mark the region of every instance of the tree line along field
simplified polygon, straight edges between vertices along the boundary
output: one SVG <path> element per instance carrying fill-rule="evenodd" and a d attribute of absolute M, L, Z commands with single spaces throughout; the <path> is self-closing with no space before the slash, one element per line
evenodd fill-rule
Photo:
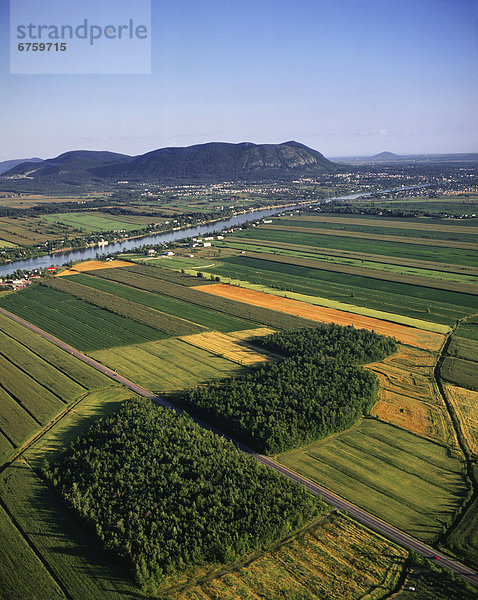
<path fill-rule="evenodd" d="M 92 389 L 113 385 L 111 381 L 91 367 L 81 363 L 60 349 L 3 315 L 0 315 L 0 329 L 2 340 L 0 352 L 0 455 L 2 462 L 27 440 L 70 404 Z"/>

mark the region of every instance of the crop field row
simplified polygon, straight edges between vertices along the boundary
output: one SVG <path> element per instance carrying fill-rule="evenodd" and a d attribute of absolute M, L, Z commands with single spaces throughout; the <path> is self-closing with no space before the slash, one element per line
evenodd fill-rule
<path fill-rule="evenodd" d="M 59 496 L 44 483 L 24 461 L 17 461 L 0 475 L 1 500 L 9 515 L 21 530 L 11 528 L 12 521 L 4 523 L 12 541 L 12 546 L 4 546 L 7 562 L 0 565 L 0 577 L 9 584 L 7 589 L 14 587 L 12 598 L 25 599 L 42 598 L 65 600 L 118 600 L 122 597 L 138 598 L 138 592 L 135 586 L 118 575 L 119 570 L 104 552 L 96 538 L 77 519 L 72 519 L 70 510 L 62 501 Z M 25 538 L 32 552 L 22 553 L 22 568 L 18 568 L 19 552 L 25 547 Z M 10 562 L 15 565 L 8 574 L 3 573 Z M 38 596 L 41 589 L 45 590 L 46 596 Z"/>
<path fill-rule="evenodd" d="M 63 277 L 47 280 L 44 285 L 70 295 L 118 315 L 137 322 L 150 328 L 154 328 L 167 335 L 185 335 L 199 332 L 205 330 L 201 326 L 160 311 L 151 309 L 144 305 L 76 283 Z"/>
<path fill-rule="evenodd" d="M 93 232 L 98 231 L 124 230 L 129 231 L 137 230 L 147 226 L 147 224 L 156 220 L 154 217 L 150 218 L 138 217 L 132 221 L 130 220 L 123 220 L 122 217 L 114 217 L 110 215 L 95 211 L 93 212 L 83 212 L 61 213 L 44 216 L 41 218 L 50 223 L 61 223 L 72 227 L 76 229 Z"/>
<path fill-rule="evenodd" d="M 120 347 L 92 352 L 91 356 L 96 360 L 115 370 L 136 383 L 154 392 L 166 392 L 194 386 L 209 380 L 227 377 L 240 373 L 241 367 L 237 364 L 205 350 L 194 347 L 178 339 L 171 339 L 131 346 Z"/>
<path fill-rule="evenodd" d="M 464 464 L 459 460 L 450 456 L 446 448 L 388 424 L 371 419 L 365 419 L 356 427 L 335 436 L 283 454 L 278 457 L 279 462 L 324 486 L 418 538 L 427 541 L 433 540 L 461 503 L 467 491 L 464 475 Z"/>
<path fill-rule="evenodd" d="M 251 252 L 246 254 L 246 258 L 278 263 L 288 265 L 355 275 L 363 277 L 404 284 L 474 295 L 478 295 L 478 287 L 476 284 L 464 282 L 450 282 L 417 275 L 412 275 L 388 272 L 363 266 L 348 265 L 307 258 L 288 256 L 279 256 L 275 254 L 256 252 Z"/>
<path fill-rule="evenodd" d="M 462 267 L 424 261 L 415 261 L 377 255 L 354 252 L 338 251 L 302 246 L 295 244 L 281 244 L 277 242 L 255 242 L 254 240 L 242 239 L 241 242 L 225 242 L 223 246 L 231 249 L 242 250 L 246 252 L 264 253 L 310 259 L 327 262 L 371 269 L 405 275 L 425 277 L 429 279 L 437 279 L 445 281 L 455 281 L 463 283 L 478 283 L 478 270 L 471 267 Z M 191 258 L 190 264 L 185 267 L 201 269 L 201 264 L 195 264 Z"/>
<path fill-rule="evenodd" d="M 239 256 L 223 258 L 219 264 L 205 270 L 215 274 L 266 286 L 274 286 L 280 289 L 308 295 L 322 297 L 341 302 L 421 320 L 429 321 L 440 324 L 451 325 L 457 320 L 476 311 L 476 300 L 475 296 L 405 284 L 368 278 L 356 275 L 326 271 Z"/>
<path fill-rule="evenodd" d="M 238 598 L 245 600 L 256 600 L 260 598 L 334 599 L 360 598 L 378 588 L 381 594 L 370 598 L 379 598 L 394 587 L 403 566 L 405 552 L 350 519 L 340 515 L 334 515 L 298 535 L 240 568 L 219 577 L 206 579 L 203 583 L 186 589 L 172 596 L 176 600 L 234 600 Z"/>
<path fill-rule="evenodd" d="M 39 217 L 0 217 L 0 238 L 15 245 L 29 245 L 41 243 L 55 239 L 63 239 L 65 232 L 71 231 L 71 228 L 63 225 L 52 223 L 46 223 Z"/>
<path fill-rule="evenodd" d="M 462 338 L 456 335 L 453 335 L 450 343 L 447 349 L 447 354 L 450 356 L 467 360 L 478 361 L 478 341 Z"/>
<path fill-rule="evenodd" d="M 433 351 L 438 351 L 443 343 L 444 339 L 442 335 L 372 318 L 323 307 L 311 305 L 298 301 L 228 285 L 219 284 L 211 286 L 206 285 L 196 288 L 201 292 L 241 301 L 256 306 L 264 307 L 305 318 L 316 322 L 335 323 L 342 325 L 353 325 L 358 328 L 363 328 L 375 331 L 375 332 L 393 337 L 405 344 L 419 347 Z"/>
<path fill-rule="evenodd" d="M 165 338 L 165 334 L 157 330 L 87 303 L 68 294 L 43 286 L 32 286 L 18 294 L 13 294 L 0 299 L 0 305 L 4 308 L 34 324 L 76 348 L 83 351 L 132 343 L 138 343 Z"/>
<path fill-rule="evenodd" d="M 150 277 L 133 270 L 118 269 L 110 272 L 106 271 L 91 272 L 96 276 L 135 287 L 142 290 L 155 292 L 205 308 L 211 309 L 230 316 L 237 317 L 255 324 L 268 326 L 277 329 L 290 329 L 316 326 L 314 321 L 282 313 L 277 311 L 248 305 L 231 299 L 209 296 L 191 286 L 185 286 L 154 277 Z M 149 269 L 158 270 L 162 276 L 169 270 L 155 267 L 145 267 Z M 195 279 L 196 286 L 199 280 L 186 276 L 188 280 Z M 170 270 L 173 276 L 178 275 Z M 214 283 L 208 287 L 214 287 Z"/>
<path fill-rule="evenodd" d="M 372 416 L 418 435 L 422 436 L 457 450 L 459 447 L 453 425 L 445 405 L 436 387 L 433 370 L 436 359 L 432 354 L 421 350 L 400 346 L 398 353 L 385 359 L 381 362 L 366 366 L 375 372 L 380 382 L 380 389 L 378 399 L 371 412 Z"/>
<path fill-rule="evenodd" d="M 189 287 L 197 285 L 197 278 L 177 272 L 167 268 L 163 268 L 156 266 L 151 266 L 148 264 L 130 264 L 120 271 L 125 272 L 127 271 L 133 274 L 146 276 L 150 278 L 185 286 Z"/>
<path fill-rule="evenodd" d="M 325 222 L 299 218 L 297 219 L 280 219 L 275 221 L 275 225 L 270 225 L 271 228 L 283 226 L 296 230 L 296 228 L 302 228 L 306 231 L 316 231 L 327 234 L 342 234 L 346 232 L 352 237 L 364 235 L 395 238 L 392 240 L 397 242 L 396 238 L 415 243 L 427 242 L 432 245 L 445 244 L 476 244 L 476 231 L 472 228 L 466 228 L 467 232 L 459 231 L 457 227 L 440 229 L 425 229 L 409 227 L 399 228 L 395 226 L 389 226 L 385 220 L 382 223 L 378 222 L 372 225 L 368 224 L 350 223 L 346 224 L 341 222 Z"/>
<path fill-rule="evenodd" d="M 272 355 L 262 349 L 260 351 L 246 343 L 247 338 L 245 337 L 239 340 L 233 336 L 213 331 L 189 336 L 183 336 L 181 339 L 185 342 L 195 347 L 200 348 L 231 361 L 246 366 L 255 365 L 263 362 L 267 362 L 273 359 Z M 264 328 L 257 330 L 251 330 L 247 332 L 250 339 L 259 335 L 266 335 L 273 332 L 273 330 Z"/>
<path fill-rule="evenodd" d="M 77 359 L 48 341 L 5 316 L 0 313 L 0 331 L 14 340 L 25 347 L 28 350 L 34 353 L 43 361 L 47 362 L 57 370 L 59 374 L 63 374 L 67 376 L 74 382 L 85 389 L 90 390 L 99 388 L 111 385 L 111 380 L 106 376 L 102 374 L 95 369 Z"/>
<path fill-rule="evenodd" d="M 384 217 L 374 217 L 357 215 L 357 216 L 313 214 L 308 213 L 293 219 L 286 217 L 278 219 L 279 222 L 287 222 L 296 223 L 307 222 L 329 224 L 360 225 L 384 228 L 382 229 L 391 228 L 404 229 L 408 232 L 413 230 L 424 231 L 434 231 L 448 233 L 464 233 L 477 234 L 475 226 L 462 225 L 463 221 L 459 222 L 449 220 L 445 222 L 436 219 L 422 218 L 407 218 L 399 219 Z"/>
<path fill-rule="evenodd" d="M 131 266 L 131 262 L 128 262 L 120 260 L 114 260 L 106 262 L 97 260 L 89 260 L 74 265 L 70 268 L 59 273 L 55 276 L 61 276 L 72 275 L 84 272 L 85 271 L 103 269 L 110 269 L 127 266 Z"/>
<path fill-rule="evenodd" d="M 122 284 L 84 274 L 66 277 L 69 280 L 124 299 L 189 321 L 207 328 L 214 329 L 225 332 L 251 328 L 251 322 L 227 316 L 223 314 L 185 302 L 155 293 L 144 291 Z"/>
<path fill-rule="evenodd" d="M 2 463 L 12 453 L 13 449 L 20 446 L 69 404 L 84 394 L 90 387 L 111 386 L 110 380 L 47 341 L 3 315 L 0 315 L 0 333 L 2 341 L 0 355 L 0 456 Z"/>
<path fill-rule="evenodd" d="M 448 400 L 453 407 L 458 419 L 462 433 L 463 438 L 471 455 L 478 458 L 478 391 L 474 391 L 470 390 L 450 384 L 445 383 L 443 387 Z"/>
<path fill-rule="evenodd" d="M 384 236 L 373 234 L 364 234 L 356 232 L 331 231 L 323 230 L 318 231 L 299 227 L 292 228 L 267 225 L 260 228 L 248 229 L 233 234 L 233 236 L 228 236 L 228 241 L 239 240 L 243 237 L 251 239 L 311 246 L 317 248 L 327 248 L 365 253 L 375 254 L 435 262 L 437 258 L 437 247 L 441 248 L 439 256 L 441 262 L 458 265 L 476 267 L 478 244 L 463 244 L 455 242 L 441 242 L 429 240 L 411 239 L 398 236 Z"/>

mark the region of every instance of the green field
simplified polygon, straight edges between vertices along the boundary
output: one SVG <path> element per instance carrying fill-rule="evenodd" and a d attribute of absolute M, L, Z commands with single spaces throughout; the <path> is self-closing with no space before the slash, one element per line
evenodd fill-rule
<path fill-rule="evenodd" d="M 226 241 L 239 239 L 243 237 L 258 240 L 263 240 L 311 246 L 317 248 L 330 248 L 358 252 L 375 254 L 435 262 L 439 258 L 440 262 L 452 264 L 476 267 L 478 254 L 476 250 L 464 250 L 457 248 L 449 248 L 444 240 L 437 255 L 437 246 L 426 246 L 419 243 L 404 244 L 399 242 L 368 239 L 364 233 L 364 238 L 349 238 L 345 236 L 329 235 L 322 235 L 318 233 L 273 230 L 264 227 L 253 229 L 249 228 L 243 231 L 236 232 L 231 236 L 226 237 Z"/>
<path fill-rule="evenodd" d="M 446 380 L 459 386 L 474 390 L 478 390 L 478 362 L 447 356 L 441 365 L 440 372 L 441 377 Z"/>
<path fill-rule="evenodd" d="M 431 541 L 439 534 L 444 524 L 449 524 L 454 512 L 460 505 L 468 490 L 463 476 L 464 462 L 450 456 L 446 448 L 387 424 L 366 418 L 357 426 L 348 431 L 299 449 L 278 456 L 279 462 L 334 491 L 356 504 L 422 540 Z"/>
<path fill-rule="evenodd" d="M 1 339 L 0 362 L 0 379 L 2 383 L 0 389 L 0 458 L 2 462 L 10 456 L 15 448 L 19 447 L 69 404 L 84 395 L 89 389 L 114 385 L 109 379 L 96 371 L 7 317 L 0 314 L 0 333 Z"/>
<path fill-rule="evenodd" d="M 405 219 L 401 221 L 389 218 L 354 215 L 333 216 L 328 214 L 323 216 L 313 215 L 306 215 L 306 219 L 300 217 L 292 219 L 286 217 L 275 220 L 273 224 L 317 229 L 319 233 L 321 229 L 357 232 L 368 234 L 374 234 L 406 237 L 448 241 L 456 241 L 476 243 L 476 232 L 472 231 L 461 224 L 457 226 L 440 224 L 434 219 Z"/>
<path fill-rule="evenodd" d="M 160 392 L 171 391 L 194 386 L 209 380 L 232 376 L 240 373 L 242 369 L 238 364 L 190 345 L 178 339 L 171 339 L 132 346 L 128 346 L 96 351 L 91 354 L 94 359 L 114 369 L 136 383 L 154 392 Z"/>
<path fill-rule="evenodd" d="M 477 300 L 476 296 L 449 291 L 432 289 L 414 285 L 373 279 L 359 275 L 324 271 L 307 267 L 263 260 L 244 256 L 234 256 L 222 259 L 215 266 L 204 270 L 219 275 L 263 285 L 274 286 L 280 289 L 313 296 L 321 296 L 333 300 L 397 314 L 441 324 L 452 325 L 458 319 L 476 312 Z"/>
<path fill-rule="evenodd" d="M 457 337 L 464 338 L 478 342 L 478 315 L 461 322 L 455 331 L 455 334 Z"/>
<path fill-rule="evenodd" d="M 70 275 L 63 278 L 125 299 L 180 318 L 185 319 L 208 328 L 226 332 L 249 329 L 255 326 L 251 322 L 229 316 L 176 299 L 164 296 L 157 292 L 153 293 L 136 289 L 128 286 L 88 275 Z"/>
<path fill-rule="evenodd" d="M 0 498 L 10 517 L 19 529 L 13 531 L 11 521 L 3 524 L 12 539 L 12 545 L 7 547 L 2 543 L 2 553 L 6 554 L 5 561 L 0 564 L 0 580 L 16 586 L 18 597 L 24 600 L 50 600 L 49 596 L 39 596 L 36 580 L 38 576 L 38 586 L 55 589 L 53 598 L 66 598 L 70 600 L 118 600 L 122 598 L 142 598 L 135 586 L 125 579 L 126 573 L 121 574 L 121 566 L 113 561 L 108 554 L 104 552 L 96 538 L 85 525 L 73 518 L 70 510 L 55 492 L 46 486 L 30 467 L 18 460 L 0 475 Z M 24 553 L 20 569 L 18 552 L 25 546 L 24 538 L 35 553 Z M 15 563 L 14 574 L 7 566 Z M 58 593 L 58 587 L 65 591 L 63 596 Z M 47 576 L 57 581 L 56 586 Z M 18 530 L 25 536 L 21 540 Z"/>
<path fill-rule="evenodd" d="M 316 251 L 309 251 L 307 246 L 302 246 L 291 244 L 283 244 L 262 242 L 262 244 L 250 243 L 244 240 L 242 243 L 228 242 L 227 247 L 256 253 L 267 253 L 272 251 L 275 257 L 283 256 L 317 260 L 334 264 L 375 270 L 414 277 L 425 277 L 429 279 L 436 279 L 446 282 L 450 281 L 474 284 L 478 283 L 478 273 L 470 267 L 468 273 L 466 267 L 456 267 L 423 261 L 416 261 L 383 257 L 376 255 L 347 252 L 340 253 L 340 251 L 327 253 Z M 215 266 L 206 264 L 202 267 L 198 263 L 197 267 L 192 264 L 190 268 L 200 269 Z M 216 260 L 220 260 L 219 256 Z"/>
<path fill-rule="evenodd" d="M 12 294 L 0 300 L 0 306 L 36 325 L 49 333 L 82 351 L 86 351 L 165 338 L 166 334 L 145 325 L 90 304 L 65 293 L 42 286 L 31 286 L 20 293 Z"/>
<path fill-rule="evenodd" d="M 137 222 L 131 222 L 131 218 L 124 220 L 120 217 L 115 217 L 111 215 L 90 211 L 88 212 L 79 212 L 61 213 L 44 216 L 42 218 L 51 223 L 58 223 L 70 226 L 83 231 L 96 232 L 103 232 L 115 230 L 119 231 L 122 230 L 128 232 L 145 228 L 147 224 L 156 221 L 157 217 L 144 218 L 139 216 L 133 220 Z"/>

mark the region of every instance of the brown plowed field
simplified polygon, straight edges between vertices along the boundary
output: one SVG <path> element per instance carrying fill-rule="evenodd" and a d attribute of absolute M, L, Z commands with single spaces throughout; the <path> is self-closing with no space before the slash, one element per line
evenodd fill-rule
<path fill-rule="evenodd" d="M 215 284 L 195 287 L 196 290 L 239 301 L 252 305 L 275 310 L 319 322 L 328 323 L 335 323 L 341 325 L 352 325 L 358 328 L 363 328 L 375 331 L 377 333 L 394 337 L 402 343 L 433 351 L 439 351 L 445 339 L 443 335 L 385 321 L 334 309 L 322 307 L 265 293 L 224 284 Z"/>
<path fill-rule="evenodd" d="M 107 262 L 100 261 L 94 260 L 89 260 L 91 261 L 86 261 L 73 266 L 72 268 L 62 272 L 58 276 L 76 275 L 79 272 L 94 270 L 115 268 L 120 267 L 130 267 L 134 265 L 134 263 L 119 260 L 115 260 Z"/>

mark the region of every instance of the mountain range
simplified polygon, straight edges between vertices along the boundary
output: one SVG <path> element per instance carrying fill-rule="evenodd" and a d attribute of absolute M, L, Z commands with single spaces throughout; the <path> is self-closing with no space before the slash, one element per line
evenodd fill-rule
<path fill-rule="evenodd" d="M 139 156 L 132 156 L 109 152 L 77 150 L 65 153 L 57 157 L 37 162 L 23 162 L 4 172 L 0 179 L 3 184 L 12 184 L 30 187 L 79 186 L 101 184 L 113 184 L 123 180 L 133 183 L 208 182 L 231 180 L 288 179 L 306 175 L 310 176 L 339 171 L 342 167 L 326 159 L 321 153 L 295 141 L 291 141 L 280 144 L 255 144 L 246 142 L 237 144 L 214 142 L 186 147 L 171 147 L 158 149 Z"/>

